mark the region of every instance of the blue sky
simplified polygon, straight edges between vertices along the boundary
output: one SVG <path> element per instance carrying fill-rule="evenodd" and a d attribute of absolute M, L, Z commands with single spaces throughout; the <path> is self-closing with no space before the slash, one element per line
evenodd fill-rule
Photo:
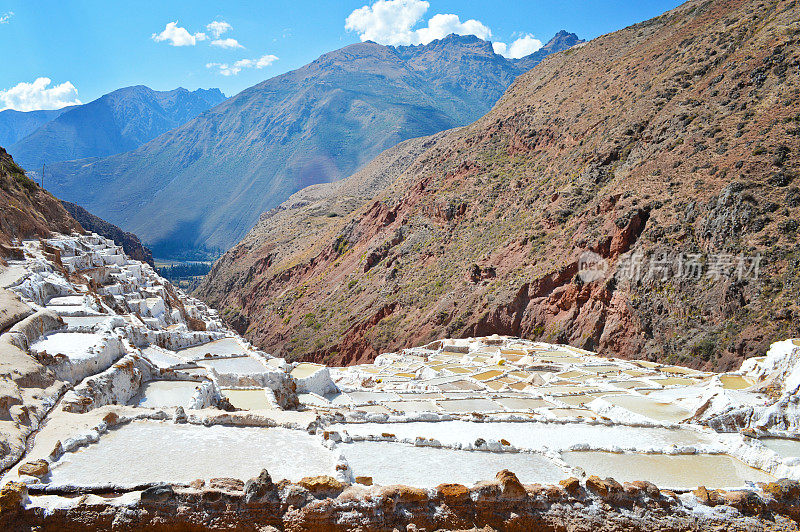
<path fill-rule="evenodd" d="M 8 106 L 19 108 L 56 107 L 76 98 L 85 103 L 119 87 L 142 84 L 162 91 L 182 86 L 188 89 L 218 87 L 229 96 L 260 81 L 308 63 L 325 52 L 359 41 L 363 35 L 385 43 L 422 42 L 451 29 L 490 37 L 506 55 L 532 50 L 559 30 L 566 29 L 588 39 L 652 17 L 682 3 L 674 0 L 643 0 L 632 2 L 589 0 L 556 1 L 398 0 L 313 1 L 302 0 L 282 1 L 152 1 L 120 2 L 104 0 L 0 0 L 0 42 L 4 64 L 0 74 L 0 109 Z M 33 84 L 38 78 L 50 78 L 50 85 L 23 86 L 19 83 Z M 170 22 L 178 24 L 157 40 Z M 214 21 L 228 24 L 208 27 Z"/>

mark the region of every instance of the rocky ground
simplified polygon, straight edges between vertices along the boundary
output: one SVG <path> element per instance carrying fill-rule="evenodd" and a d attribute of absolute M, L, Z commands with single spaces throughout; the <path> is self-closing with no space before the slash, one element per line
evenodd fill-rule
<path fill-rule="evenodd" d="M 322 199 L 299 209 L 292 201 L 263 217 L 259 225 L 217 263 L 198 293 L 253 343 L 282 357 L 348 365 L 375 358 L 376 354 L 441 338 L 504 334 L 578 346 L 603 353 L 722 370 L 737 369 L 744 359 L 763 353 L 772 342 L 798 334 L 797 233 L 798 206 L 797 163 L 798 6 L 790 1 L 691 1 L 661 16 L 554 55 L 517 80 L 491 112 L 473 124 L 430 140 L 422 154 L 408 150 L 410 161 L 387 154 L 370 169 L 378 183 L 387 172 L 395 177 L 392 183 L 355 208 Z M 601 277 L 586 280 L 578 275 L 587 252 L 604 266 Z M 750 268 L 760 259 L 759 276 Z M 371 181 L 362 174 L 353 181 Z"/>

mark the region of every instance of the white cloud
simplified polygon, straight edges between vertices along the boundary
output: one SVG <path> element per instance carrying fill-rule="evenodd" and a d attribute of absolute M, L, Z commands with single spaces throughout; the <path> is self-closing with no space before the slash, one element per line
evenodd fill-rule
<path fill-rule="evenodd" d="M 228 31 L 232 30 L 232 26 L 228 23 L 224 21 L 213 21 L 206 26 L 207 29 L 212 35 L 215 39 L 219 39 L 220 36 Z"/>
<path fill-rule="evenodd" d="M 259 58 L 256 62 L 255 66 L 259 69 L 269 66 L 274 62 L 280 59 L 276 55 L 268 54 L 270 55 L 265 55 Z"/>
<path fill-rule="evenodd" d="M 69 81 L 47 88 L 51 83 L 51 78 L 39 77 L 32 83 L 22 82 L 13 87 L 6 90 L 0 90 L 0 110 L 9 109 L 15 109 L 21 111 L 28 111 L 44 109 L 57 109 L 69 105 L 82 104 L 78 97 L 77 90 Z"/>
<path fill-rule="evenodd" d="M 544 44 L 529 33 L 512 42 L 510 46 L 502 42 L 497 42 L 493 43 L 493 50 L 498 54 L 508 58 L 517 59 L 527 56 L 539 50 Z"/>
<path fill-rule="evenodd" d="M 221 75 L 228 76 L 233 76 L 238 74 L 244 69 L 254 68 L 261 69 L 267 67 L 279 59 L 276 55 L 268 54 L 259 58 L 253 59 L 242 59 L 237 61 L 232 64 L 226 63 L 207 63 L 206 68 L 212 69 L 216 68 Z"/>
<path fill-rule="evenodd" d="M 14 16 L 14 12 L 10 11 L 7 12 L 0 15 L 0 24 L 7 24 L 9 23 L 11 18 Z"/>
<path fill-rule="evenodd" d="M 457 14 L 435 14 L 427 21 L 426 25 L 415 29 L 422 22 L 430 6 L 429 2 L 422 0 L 378 0 L 371 5 L 366 5 L 350 13 L 345 22 L 345 30 L 357 32 L 362 41 L 368 40 L 387 45 L 406 45 L 427 44 L 434 40 L 443 38 L 450 34 L 473 35 L 487 41 L 492 35 L 490 28 L 478 20 L 470 19 L 462 22 Z M 493 42 L 493 48 L 496 53 L 509 58 L 517 59 L 533 53 L 542 47 L 543 43 L 530 34 L 524 34 L 509 45 L 503 42 Z"/>
<path fill-rule="evenodd" d="M 428 20 L 427 26 L 417 29 L 413 29 L 422 19 L 430 5 L 426 0 L 378 0 L 370 6 L 364 6 L 353 11 L 345 21 L 345 30 L 357 32 L 362 41 L 370 40 L 381 44 L 396 45 L 427 44 L 433 40 L 442 38 L 452 33 L 460 35 L 475 35 L 483 39 L 491 38 L 491 30 L 480 21 L 472 19 L 462 22 L 457 14 L 436 14 Z"/>
<path fill-rule="evenodd" d="M 159 34 L 154 33 L 151 37 L 154 41 L 159 42 L 168 41 L 171 46 L 194 46 L 200 41 L 207 40 L 207 34 L 200 32 L 192 34 L 184 28 L 177 26 L 177 21 L 167 23 L 164 30 Z"/>
<path fill-rule="evenodd" d="M 226 49 L 244 48 L 236 39 L 230 38 L 226 38 L 224 39 L 218 39 L 211 41 L 210 45 Z"/>
<path fill-rule="evenodd" d="M 434 40 L 443 38 L 454 33 L 458 35 L 474 35 L 482 39 L 486 40 L 491 37 L 491 30 L 479 21 L 472 19 L 462 22 L 456 14 L 435 14 L 428 22 L 428 27 L 422 28 L 415 32 L 419 39 L 419 44 L 426 44 Z"/>

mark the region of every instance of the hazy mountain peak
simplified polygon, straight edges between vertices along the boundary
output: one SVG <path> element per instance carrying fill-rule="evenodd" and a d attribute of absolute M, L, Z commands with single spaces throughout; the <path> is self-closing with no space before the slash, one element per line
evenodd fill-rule
<path fill-rule="evenodd" d="M 42 164 L 88 157 L 106 156 L 133 149 L 163 133 L 184 123 L 226 99 L 219 89 L 189 91 L 183 87 L 167 91 L 156 91 L 142 84 L 117 89 L 86 104 L 76 106 L 53 115 L 51 121 L 42 124 L 28 135 L 9 146 L 9 150 L 23 167 L 37 170 Z"/>

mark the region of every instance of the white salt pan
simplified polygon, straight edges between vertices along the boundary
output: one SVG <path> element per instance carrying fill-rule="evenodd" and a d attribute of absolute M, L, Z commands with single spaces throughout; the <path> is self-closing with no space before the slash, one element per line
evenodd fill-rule
<path fill-rule="evenodd" d="M 187 359 L 193 360 L 202 358 L 207 354 L 222 356 L 245 355 L 249 352 L 240 342 L 233 338 L 221 338 L 223 339 L 213 341 L 197 346 L 191 347 L 177 351 L 178 356 Z"/>
<path fill-rule="evenodd" d="M 31 351 L 36 352 L 46 352 L 51 355 L 62 354 L 73 360 L 76 360 L 93 356 L 88 350 L 96 345 L 101 341 L 102 336 L 90 333 L 76 333 L 58 332 L 47 336 L 37 341 L 31 345 Z"/>
<path fill-rule="evenodd" d="M 144 384 L 141 391 L 135 398 L 130 401 L 130 404 L 145 408 L 173 408 L 178 406 L 182 406 L 187 409 L 191 403 L 191 399 L 199 383 L 191 381 L 159 380 L 155 380 Z"/>
<path fill-rule="evenodd" d="M 581 423 L 504 422 L 480 423 L 465 421 L 444 421 L 440 422 L 379 423 L 357 423 L 331 425 L 332 430 L 347 430 L 349 434 L 365 436 L 392 433 L 400 439 L 412 440 L 419 436 L 439 440 L 442 444 L 449 445 L 472 443 L 478 438 L 496 440 L 505 439 L 517 448 L 537 450 L 547 448 L 554 450 L 566 450 L 575 445 L 588 445 L 595 449 L 609 449 L 613 447 L 647 449 L 666 449 L 678 446 L 712 445 L 716 443 L 705 435 L 690 429 L 672 429 L 640 427 L 593 425 Z"/>
<path fill-rule="evenodd" d="M 262 469 L 267 469 L 275 481 L 284 478 L 295 480 L 311 475 L 332 474 L 335 463 L 332 453 L 320 445 L 315 438 L 304 432 L 281 428 L 266 428 L 182 425 L 158 422 L 138 421 L 121 427 L 102 436 L 99 442 L 66 454 L 52 466 L 51 482 L 58 485 L 95 485 L 102 484 L 131 485 L 150 482 L 189 482 L 197 478 L 231 477 L 245 480 L 257 476 Z"/>
<path fill-rule="evenodd" d="M 523 483 L 554 483 L 567 476 L 556 464 L 544 456 L 524 453 L 515 454 L 472 451 L 463 451 L 406 445 L 398 443 L 376 442 L 357 442 L 338 446 L 337 450 L 342 450 L 355 476 L 371 476 L 374 482 L 381 485 L 402 484 L 417 487 L 433 487 L 443 483 L 458 483 L 470 485 L 481 480 L 493 480 L 497 472 L 504 469 L 512 470 Z"/>
<path fill-rule="evenodd" d="M 227 358 L 198 361 L 198 365 L 215 369 L 218 373 L 229 374 L 253 374 L 264 373 L 269 371 L 267 367 L 257 360 L 251 357 L 237 357 L 233 358 Z"/>

